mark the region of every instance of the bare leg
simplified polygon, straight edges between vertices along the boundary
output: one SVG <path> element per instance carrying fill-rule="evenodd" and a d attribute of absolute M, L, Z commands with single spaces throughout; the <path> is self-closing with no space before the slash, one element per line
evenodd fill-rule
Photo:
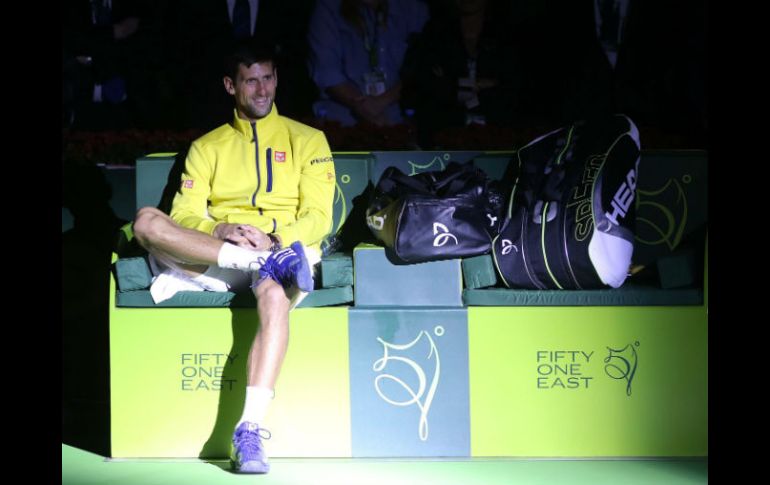
<path fill-rule="evenodd" d="M 270 279 L 265 279 L 254 290 L 257 301 L 257 307 L 260 323 L 255 339 L 250 350 L 248 361 L 248 386 L 257 386 L 269 389 L 274 389 L 287 349 L 289 333 L 289 319 L 288 315 L 290 302 L 281 285 Z"/>
<path fill-rule="evenodd" d="M 152 207 L 144 207 L 138 211 L 133 227 L 136 238 L 143 247 L 166 265 L 196 272 L 203 272 L 207 266 L 217 265 L 217 258 L 224 241 L 218 239 L 203 232 L 182 227 L 161 211 Z"/>
<path fill-rule="evenodd" d="M 181 227 L 163 212 L 151 207 L 146 207 L 139 210 L 134 225 L 134 232 L 140 244 L 165 264 L 193 273 L 202 273 L 209 265 L 217 265 L 219 252 L 224 242 L 214 237 L 199 231 Z M 260 322 L 259 328 L 249 353 L 248 366 L 248 385 L 274 389 L 287 349 L 289 328 L 288 315 L 290 307 L 290 301 L 281 285 L 270 279 L 265 279 L 254 290 Z"/>

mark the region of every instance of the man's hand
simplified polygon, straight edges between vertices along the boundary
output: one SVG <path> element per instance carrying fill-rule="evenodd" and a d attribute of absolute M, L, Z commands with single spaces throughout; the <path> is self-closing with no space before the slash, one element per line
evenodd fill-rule
<path fill-rule="evenodd" d="M 213 232 L 214 237 L 247 249 L 264 251 L 269 249 L 272 245 L 270 238 L 262 231 L 248 224 L 242 224 L 220 223 L 215 228 Z"/>
<path fill-rule="evenodd" d="M 393 88 L 378 96 L 368 96 L 360 92 L 355 85 L 346 82 L 327 88 L 327 92 L 332 99 L 350 108 L 357 117 L 379 126 L 388 124 L 385 114 L 385 110 L 390 103 L 398 99 L 400 95 L 400 83 L 397 87 Z"/>
<path fill-rule="evenodd" d="M 388 105 L 388 100 L 382 95 L 378 96 L 363 96 L 353 107 L 353 111 L 361 118 L 379 126 L 387 124 L 387 119 L 384 112 Z"/>

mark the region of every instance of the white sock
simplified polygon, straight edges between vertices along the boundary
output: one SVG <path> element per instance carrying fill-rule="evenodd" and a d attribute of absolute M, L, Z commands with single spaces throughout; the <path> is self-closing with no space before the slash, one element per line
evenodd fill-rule
<path fill-rule="evenodd" d="M 258 262 L 258 258 L 267 258 L 271 253 L 268 251 L 254 251 L 243 248 L 230 243 L 225 242 L 219 252 L 217 263 L 219 267 L 224 268 L 238 269 L 244 271 L 256 271 L 261 266 Z"/>
<path fill-rule="evenodd" d="M 274 396 L 274 391 L 265 387 L 251 386 L 247 386 L 246 391 L 246 398 L 243 413 L 241 418 L 236 425 L 236 429 L 242 422 L 249 422 L 259 424 L 263 422 L 269 406 Z"/>

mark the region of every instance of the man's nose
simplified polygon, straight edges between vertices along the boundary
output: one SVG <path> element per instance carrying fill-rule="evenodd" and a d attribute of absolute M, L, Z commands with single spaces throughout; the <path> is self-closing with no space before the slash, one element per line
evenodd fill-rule
<path fill-rule="evenodd" d="M 256 92 L 261 96 L 267 95 L 266 94 L 266 87 L 265 83 L 258 83 L 257 86 Z"/>

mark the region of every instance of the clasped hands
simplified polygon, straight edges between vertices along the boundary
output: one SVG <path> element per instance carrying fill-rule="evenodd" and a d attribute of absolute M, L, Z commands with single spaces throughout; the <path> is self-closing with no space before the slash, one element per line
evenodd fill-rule
<path fill-rule="evenodd" d="M 247 249 L 262 251 L 269 250 L 272 246 L 272 240 L 262 231 L 253 226 L 246 224 L 219 223 L 215 228 L 213 232 L 214 237 Z"/>

